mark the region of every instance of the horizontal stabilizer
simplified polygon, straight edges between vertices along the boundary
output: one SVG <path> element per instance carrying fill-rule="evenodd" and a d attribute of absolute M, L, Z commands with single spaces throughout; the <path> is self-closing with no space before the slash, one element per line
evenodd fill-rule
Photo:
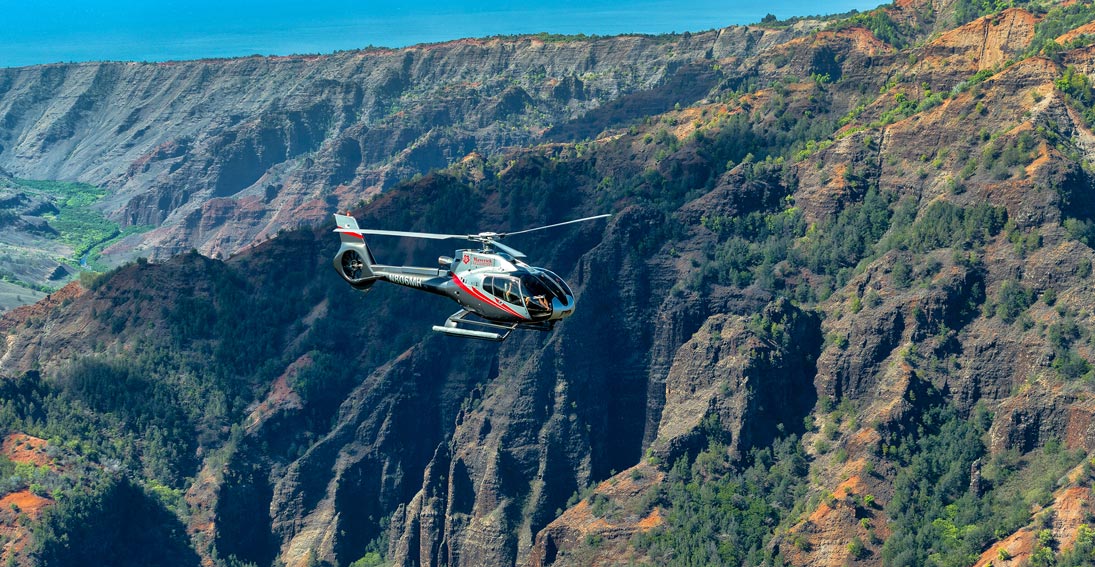
<path fill-rule="evenodd" d="M 335 232 L 340 233 L 340 238 L 343 243 L 364 243 L 364 238 L 357 223 L 355 218 L 349 215 L 336 214 L 334 215 L 336 222 L 336 227 Z"/>
<path fill-rule="evenodd" d="M 337 227 L 336 231 L 343 232 L 337 229 L 351 229 L 355 231 L 359 229 L 358 223 L 354 217 L 348 214 L 344 215 L 336 213 L 334 215 Z"/>

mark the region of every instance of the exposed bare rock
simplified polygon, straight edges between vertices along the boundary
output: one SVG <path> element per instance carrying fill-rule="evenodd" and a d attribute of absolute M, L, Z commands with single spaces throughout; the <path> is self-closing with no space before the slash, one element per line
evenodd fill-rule
<path fill-rule="evenodd" d="M 664 480 L 664 472 L 646 463 L 640 463 L 599 484 L 590 496 L 573 505 L 538 534 L 528 564 L 535 567 L 574 565 L 583 565 L 598 561 L 625 563 L 637 560 L 637 554 L 627 546 L 630 540 L 636 534 L 658 528 L 663 524 L 662 512 L 658 507 L 643 514 L 642 499 Z M 596 551 L 588 549 L 588 541 L 598 542 Z"/>
<path fill-rule="evenodd" d="M 820 343 L 818 321 L 781 299 L 766 307 L 759 317 L 713 315 L 676 353 L 664 385 L 666 389 L 659 427 L 648 452 L 651 460 L 668 465 L 707 446 L 710 441 L 724 442 L 735 459 L 755 446 L 764 446 L 785 427 L 795 427 L 816 398 L 807 384 Z M 643 510 L 641 499 L 655 490 L 663 473 L 646 462 L 642 462 L 600 484 L 591 495 L 566 511 L 538 533 L 529 563 L 533 565 L 580 565 L 594 561 L 582 544 L 590 537 L 605 542 L 593 556 L 620 562 L 627 559 L 627 542 L 635 533 L 657 527 L 661 522 L 659 509 Z M 606 507 L 615 511 L 603 518 Z"/>
<path fill-rule="evenodd" d="M 666 381 L 666 403 L 657 437 L 651 447 L 661 462 L 671 463 L 681 456 L 705 448 L 713 432 L 705 431 L 702 421 L 713 418 L 720 425 L 716 428 L 732 454 L 741 455 L 754 445 L 766 445 L 776 434 L 777 425 L 794 426 L 796 421 L 814 402 L 815 396 L 808 386 L 820 340 L 818 322 L 781 300 L 767 307 L 760 318 L 783 331 L 781 335 L 770 335 L 747 326 L 748 321 L 720 316 L 711 317 L 696 335 L 678 351 Z"/>
<path fill-rule="evenodd" d="M 547 42 L 534 38 L 467 40 L 395 50 L 348 51 L 321 57 L 300 56 L 160 63 L 110 63 L 62 64 L 0 70 L 0 167 L 25 178 L 79 180 L 110 188 L 111 196 L 100 206 L 123 226 L 148 225 L 158 228 L 112 251 L 124 259 L 137 254 L 162 257 L 196 248 L 208 253 L 230 254 L 283 228 L 317 222 L 334 210 L 347 208 L 404 178 L 454 163 L 473 150 L 493 156 L 503 147 L 535 143 L 549 126 L 574 120 L 618 100 L 631 99 L 623 115 L 604 114 L 602 129 L 703 98 L 718 79 L 709 62 L 770 47 L 805 30 L 730 29 L 661 39 L 640 36 Z"/>
<path fill-rule="evenodd" d="M 1025 454 L 1051 440 L 1059 440 L 1069 447 L 1091 451 L 1095 444 L 1095 402 L 1084 396 L 1071 395 L 1056 388 L 1043 388 L 1035 384 L 1024 388 L 1023 392 L 1004 401 L 999 405 L 998 414 L 990 431 L 990 446 L 995 453 L 1013 449 Z"/>
<path fill-rule="evenodd" d="M 965 25 L 946 32 L 925 46 L 922 51 L 925 61 L 920 68 L 924 70 L 931 67 L 950 67 L 947 73 L 953 73 L 956 67 L 975 72 L 999 66 L 1025 49 L 1033 37 L 1037 18 L 1028 11 L 1018 8 L 1012 8 L 990 17 L 980 18 Z"/>
<path fill-rule="evenodd" d="M 1037 523 L 1025 526 L 985 550 L 973 567 L 986 567 L 990 565 L 1014 566 L 1027 564 L 1037 549 L 1047 547 L 1038 540 L 1047 536 L 1050 548 L 1062 552 L 1071 551 L 1084 531 L 1090 537 L 1089 517 L 1093 510 L 1091 491 L 1092 481 L 1086 467 L 1079 467 L 1067 473 L 1065 486 L 1055 491 L 1050 502 L 1043 508 L 1035 511 Z"/>
<path fill-rule="evenodd" d="M 430 347 L 416 348 L 365 380 L 342 406 L 336 427 L 286 470 L 272 488 L 271 510 L 273 535 L 282 542 L 279 556 L 290 566 L 305 565 L 311 553 L 332 561 L 347 562 L 359 558 L 369 540 L 380 536 L 378 520 L 399 503 L 408 501 L 420 482 L 417 475 L 408 477 L 409 471 L 423 471 L 447 436 L 459 411 L 459 403 L 475 385 L 487 381 L 496 372 L 489 358 L 471 359 L 465 373 L 453 375 L 450 368 L 432 364 L 433 357 L 450 358 L 460 344 L 442 339 L 430 342 Z M 441 388 L 425 387 L 439 380 L 446 382 Z M 358 534 L 349 538 L 338 534 Z"/>

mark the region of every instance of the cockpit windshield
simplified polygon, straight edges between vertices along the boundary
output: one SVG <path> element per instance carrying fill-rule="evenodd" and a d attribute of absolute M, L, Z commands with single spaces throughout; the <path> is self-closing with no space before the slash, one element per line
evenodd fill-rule
<path fill-rule="evenodd" d="M 560 300 L 564 306 L 568 305 L 569 301 L 568 297 L 574 294 L 564 280 L 554 273 L 545 269 L 540 269 L 539 272 L 546 282 L 550 284 L 556 292 L 556 295 Z"/>
<path fill-rule="evenodd" d="M 530 273 L 523 273 L 520 278 L 525 298 L 526 305 L 531 315 L 542 314 L 551 312 L 551 298 L 554 294 L 539 278 Z"/>
<path fill-rule="evenodd" d="M 535 320 L 550 317 L 553 311 L 553 298 L 559 300 L 564 307 L 569 304 L 572 293 L 566 283 L 551 271 L 533 268 L 529 270 L 520 270 L 512 275 L 486 276 L 483 281 L 483 288 L 488 292 L 504 302 L 524 307 Z"/>

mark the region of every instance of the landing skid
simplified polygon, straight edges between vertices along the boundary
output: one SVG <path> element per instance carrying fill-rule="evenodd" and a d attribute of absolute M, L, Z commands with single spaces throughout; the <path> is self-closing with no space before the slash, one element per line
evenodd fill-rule
<path fill-rule="evenodd" d="M 496 341 L 503 341 L 517 325 L 516 323 L 509 325 L 504 325 L 468 319 L 471 314 L 468 310 L 462 309 L 449 317 L 443 326 L 432 326 L 433 330 L 447 335 L 468 338 Z M 504 333 L 482 331 L 460 328 L 460 324 L 504 331 Z"/>
<path fill-rule="evenodd" d="M 468 317 L 473 314 L 464 308 L 449 317 L 443 326 L 432 326 L 434 331 L 451 336 L 503 342 L 515 328 L 549 331 L 553 328 L 553 324 L 545 323 L 527 323 L 521 324 L 517 323 L 503 324 L 471 319 Z M 483 331 L 461 328 L 460 325 L 480 327 L 486 329 L 495 329 L 502 332 Z"/>

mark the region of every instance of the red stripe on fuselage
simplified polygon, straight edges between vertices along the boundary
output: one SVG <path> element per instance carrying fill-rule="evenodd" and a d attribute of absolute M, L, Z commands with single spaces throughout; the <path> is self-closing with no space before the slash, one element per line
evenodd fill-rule
<path fill-rule="evenodd" d="M 469 287 L 465 284 L 453 273 L 453 279 L 459 288 L 465 291 L 474 297 L 488 304 L 501 309 L 521 319 L 528 319 L 515 311 L 498 300 L 487 296 L 481 292 L 474 288 Z"/>

